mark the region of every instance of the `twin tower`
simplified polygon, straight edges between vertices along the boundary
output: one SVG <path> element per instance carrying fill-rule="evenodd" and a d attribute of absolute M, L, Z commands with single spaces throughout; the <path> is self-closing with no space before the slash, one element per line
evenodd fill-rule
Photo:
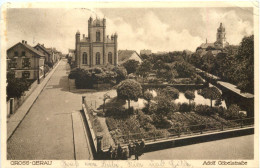
<path fill-rule="evenodd" d="M 75 60 L 78 68 L 84 68 L 99 66 L 103 66 L 109 64 L 117 66 L 118 62 L 118 51 L 117 53 L 118 41 L 117 43 L 118 36 L 116 33 L 109 36 L 106 35 L 106 20 L 105 18 L 101 19 L 96 18 L 94 21 L 92 17 L 90 17 L 88 21 L 88 34 L 87 38 L 84 33 L 81 39 L 80 34 L 79 30 L 75 36 L 76 41 L 75 42 Z"/>

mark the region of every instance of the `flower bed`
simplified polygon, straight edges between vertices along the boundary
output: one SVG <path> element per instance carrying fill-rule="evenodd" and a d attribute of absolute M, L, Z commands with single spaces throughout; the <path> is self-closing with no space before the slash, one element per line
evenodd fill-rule
<path fill-rule="evenodd" d="M 226 120 L 216 115 L 208 116 L 204 115 L 200 115 L 194 112 L 187 112 L 183 113 L 177 112 L 170 113 L 167 117 L 167 119 L 171 124 L 171 129 L 161 129 L 157 128 L 153 123 L 152 115 L 148 115 L 139 110 L 133 115 L 123 118 L 115 118 L 112 116 L 106 118 L 106 122 L 108 126 L 110 132 L 115 143 L 126 143 L 130 140 L 145 138 L 145 139 L 149 140 L 161 138 L 165 138 L 171 136 L 175 136 L 183 134 L 190 134 L 199 132 L 204 131 L 221 129 L 222 123 L 228 126 L 235 126 L 236 123 Z"/>

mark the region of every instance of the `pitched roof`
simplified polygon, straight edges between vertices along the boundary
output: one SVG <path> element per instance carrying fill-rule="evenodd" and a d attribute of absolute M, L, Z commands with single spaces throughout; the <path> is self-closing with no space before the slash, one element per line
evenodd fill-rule
<path fill-rule="evenodd" d="M 230 90 L 231 90 L 241 96 L 247 98 L 254 98 L 254 95 L 250 93 L 246 93 L 245 91 L 245 93 L 241 92 L 241 90 L 237 88 L 238 87 L 230 83 L 221 81 L 218 81 L 217 83 Z"/>
<path fill-rule="evenodd" d="M 122 62 L 126 61 L 135 53 L 140 57 L 138 53 L 136 51 L 132 50 L 119 50 L 118 53 L 118 62 Z"/>
<path fill-rule="evenodd" d="M 215 47 L 214 43 L 202 43 L 200 46 L 200 47 L 205 49 L 210 46 L 213 47 Z"/>
<path fill-rule="evenodd" d="M 36 48 L 38 46 L 39 47 L 48 54 L 50 55 L 50 52 L 42 45 L 38 43 L 34 48 Z"/>
<path fill-rule="evenodd" d="M 26 43 L 22 43 L 20 42 L 18 43 L 7 50 L 8 51 L 14 47 L 20 44 L 31 51 L 40 56 L 45 57 L 42 53 L 38 51 L 28 44 Z"/>

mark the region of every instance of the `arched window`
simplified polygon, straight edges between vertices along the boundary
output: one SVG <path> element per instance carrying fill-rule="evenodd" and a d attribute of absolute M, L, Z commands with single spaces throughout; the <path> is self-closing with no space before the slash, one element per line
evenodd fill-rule
<path fill-rule="evenodd" d="M 96 54 L 96 65 L 99 65 L 100 63 L 100 53 L 98 51 Z"/>
<path fill-rule="evenodd" d="M 112 63 L 112 53 L 110 51 L 108 54 L 108 61 L 111 65 Z"/>
<path fill-rule="evenodd" d="M 96 34 L 96 41 L 99 42 L 100 40 L 100 31 L 97 31 Z"/>
<path fill-rule="evenodd" d="M 88 62 L 87 58 L 87 54 L 88 53 L 84 52 L 82 58 L 82 64 L 87 64 Z"/>

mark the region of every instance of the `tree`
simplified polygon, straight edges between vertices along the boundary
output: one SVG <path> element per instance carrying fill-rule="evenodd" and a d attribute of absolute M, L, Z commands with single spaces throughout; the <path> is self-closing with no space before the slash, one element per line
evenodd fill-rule
<path fill-rule="evenodd" d="M 174 67 L 177 72 L 178 72 L 178 76 L 182 78 L 190 77 L 195 74 L 195 67 L 188 63 L 184 61 L 179 61 L 175 63 Z"/>
<path fill-rule="evenodd" d="M 28 90 L 30 86 L 30 82 L 29 82 L 25 79 L 22 78 L 20 79 L 12 77 L 10 77 L 10 79 L 8 74 L 7 80 L 8 84 L 6 90 L 7 88 L 7 93 L 8 99 L 13 97 L 20 98 L 23 94 L 24 92 Z"/>
<path fill-rule="evenodd" d="M 167 81 L 172 81 L 177 75 L 178 77 L 178 75 L 177 71 L 173 69 L 173 70 L 162 69 L 158 69 L 156 74 L 157 78 L 162 78 L 166 80 Z"/>
<path fill-rule="evenodd" d="M 147 76 L 151 70 L 152 66 L 151 62 L 147 60 L 144 60 L 140 65 L 137 70 L 137 74 L 142 76 L 143 77 L 143 81 L 144 83 L 144 78 L 147 77 Z"/>
<path fill-rule="evenodd" d="M 164 88 L 163 91 L 162 91 L 165 96 L 171 99 L 175 100 L 179 98 L 179 90 L 175 88 L 171 87 L 167 86 L 169 87 Z"/>
<path fill-rule="evenodd" d="M 103 112 L 104 114 L 105 104 L 106 100 L 111 98 L 110 97 L 107 93 L 103 95 Z"/>
<path fill-rule="evenodd" d="M 144 98 L 148 103 L 148 111 L 150 107 L 150 103 L 153 98 L 153 94 L 151 92 L 147 91 L 145 91 L 144 94 Z"/>
<path fill-rule="evenodd" d="M 236 66 L 237 70 L 236 74 L 238 78 L 237 80 L 238 82 L 238 88 L 242 90 L 240 91 L 254 93 L 254 35 L 251 36 L 243 38 L 241 44 L 240 44 L 238 49 L 238 53 L 236 57 L 237 61 L 239 64 L 239 66 Z"/>
<path fill-rule="evenodd" d="M 215 57 L 212 53 L 213 52 L 209 51 L 202 57 L 201 61 L 202 60 L 201 64 L 202 62 L 202 64 L 201 68 L 206 71 L 210 73 L 214 73 L 215 67 L 216 58 Z"/>
<path fill-rule="evenodd" d="M 185 95 L 185 97 L 189 100 L 189 104 L 190 106 L 190 101 L 193 100 L 194 100 L 195 96 L 194 91 L 187 90 L 184 95 Z"/>
<path fill-rule="evenodd" d="M 116 82 L 117 84 L 121 82 L 121 81 L 126 79 L 127 73 L 126 69 L 123 67 L 116 67 L 112 69 L 114 70 L 113 71 L 117 74 L 116 77 Z"/>
<path fill-rule="evenodd" d="M 215 87 L 209 87 L 202 89 L 203 90 L 199 93 L 206 99 L 210 99 L 210 105 L 211 105 L 210 107 L 212 108 L 212 100 L 215 100 L 221 97 L 221 92 Z"/>
<path fill-rule="evenodd" d="M 154 64 L 153 69 L 156 70 L 163 69 L 165 66 L 165 64 L 162 60 L 158 59 Z"/>
<path fill-rule="evenodd" d="M 130 102 L 131 100 L 138 101 L 138 98 L 141 96 L 142 92 L 142 88 L 140 84 L 136 81 L 132 79 L 128 79 L 119 83 L 119 85 L 117 87 L 117 97 L 120 99 L 127 100 L 128 102 L 128 109 L 130 109 Z"/>
<path fill-rule="evenodd" d="M 128 74 L 133 73 L 135 73 L 139 65 L 139 62 L 135 60 L 129 60 L 124 63 L 123 64 L 123 65 L 126 69 Z"/>

